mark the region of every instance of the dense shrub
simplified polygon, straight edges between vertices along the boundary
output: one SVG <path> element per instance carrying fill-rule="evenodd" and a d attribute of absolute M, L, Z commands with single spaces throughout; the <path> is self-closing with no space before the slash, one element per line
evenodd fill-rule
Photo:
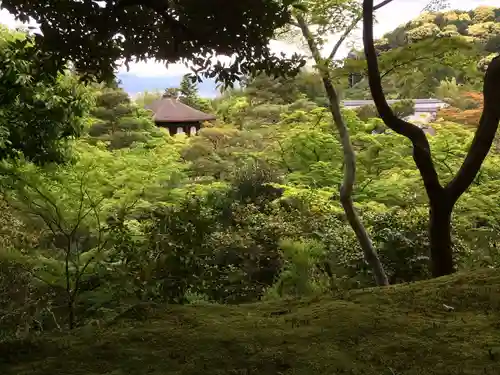
<path fill-rule="evenodd" d="M 379 214 L 375 214 L 370 217 L 371 232 L 373 233 L 373 239 L 391 284 L 421 280 L 430 277 L 429 268 L 429 255 L 428 253 L 429 243 L 427 231 L 427 216 L 425 211 L 411 211 L 395 210 Z"/>
<path fill-rule="evenodd" d="M 142 219 L 147 221 L 143 231 L 147 239 L 140 244 L 140 250 L 128 241 L 122 241 L 120 245 L 126 266 L 123 272 L 133 280 L 134 294 L 141 300 L 153 300 L 177 303 L 186 303 L 189 295 L 202 295 L 215 302 L 239 302 L 252 301 L 260 298 L 265 289 L 272 284 L 282 265 L 282 260 L 278 242 L 286 229 L 277 216 L 262 212 L 262 207 L 249 203 L 244 204 L 235 202 L 222 196 L 213 195 L 202 199 L 195 197 L 188 197 L 177 207 L 171 207 L 157 210 Z"/>
<path fill-rule="evenodd" d="M 265 298 L 281 298 L 285 296 L 300 297 L 323 293 L 331 290 L 333 278 L 324 267 L 327 257 L 327 252 L 323 244 L 315 240 L 304 240 L 300 241 L 286 240 L 280 241 L 280 247 L 283 253 L 283 266 L 275 283 L 266 292 Z"/>

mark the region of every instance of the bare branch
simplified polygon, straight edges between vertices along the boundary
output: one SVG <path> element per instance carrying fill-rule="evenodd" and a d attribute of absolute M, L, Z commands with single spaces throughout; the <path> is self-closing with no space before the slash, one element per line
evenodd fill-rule
<path fill-rule="evenodd" d="M 385 0 L 376 5 L 374 5 L 373 10 L 373 11 L 377 11 L 379 9 L 392 2 L 394 0 Z"/>
<path fill-rule="evenodd" d="M 101 198 L 98 202 L 94 202 L 87 191 L 85 191 L 86 196 L 90 202 L 91 208 L 97 222 L 98 238 L 98 246 L 96 250 L 95 254 L 90 257 L 79 271 L 75 279 L 75 284 L 73 292 L 73 297 L 78 293 L 80 284 L 81 278 L 90 264 L 94 261 L 96 257 L 100 254 L 107 244 L 107 240 L 105 241 L 102 240 L 102 235 L 103 231 L 101 226 L 99 214 L 97 208 L 104 199 L 105 198 Z"/>
<path fill-rule="evenodd" d="M 332 61 L 335 57 L 338 52 L 338 51 L 343 43 L 355 28 L 362 18 L 362 16 L 358 16 L 348 27 L 341 36 L 337 42 L 332 49 L 331 53 L 328 57 L 328 61 Z"/>
<path fill-rule="evenodd" d="M 361 13 L 360 15 L 353 20 L 353 21 L 344 32 L 334 46 L 328 58 L 329 61 L 333 60 L 338 52 L 338 51 L 343 43 L 351 33 L 356 27 L 358 23 L 362 20 L 363 16 Z M 374 6 L 373 10 L 375 11 L 379 9 L 392 2 L 394 0 L 385 0 L 380 3 Z"/>

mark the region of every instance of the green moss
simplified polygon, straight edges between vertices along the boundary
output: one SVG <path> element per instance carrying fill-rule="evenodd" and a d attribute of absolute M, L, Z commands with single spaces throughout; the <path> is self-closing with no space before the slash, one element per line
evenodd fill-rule
<path fill-rule="evenodd" d="M 361 374 L 365 375 L 416 374 L 497 374 L 500 367 L 500 273 L 496 271 L 482 271 L 382 289 L 375 288 L 347 293 L 339 299 L 328 297 L 253 304 L 238 306 L 201 305 L 191 306 L 169 306 L 145 305 L 135 309 L 107 327 L 96 330 L 80 330 L 69 336 L 54 336 L 28 342 L 3 343 L 1 356 L 9 361 L 0 367 L 0 374 L 65 374 L 151 374 L 155 375 L 176 374 Z M 443 304 L 454 307 L 454 311 L 447 311 Z"/>

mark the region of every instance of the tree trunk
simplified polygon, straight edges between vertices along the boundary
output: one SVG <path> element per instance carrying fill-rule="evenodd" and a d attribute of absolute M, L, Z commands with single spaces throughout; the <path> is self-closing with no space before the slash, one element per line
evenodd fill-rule
<path fill-rule="evenodd" d="M 322 59 L 318 48 L 303 17 L 297 14 L 296 18 L 303 35 L 307 42 L 314 59 L 319 68 L 324 86 L 330 105 L 330 109 L 334 123 L 338 132 L 344 155 L 344 179 L 340 191 L 340 200 L 348 221 L 356 236 L 364 255 L 364 259 L 372 269 L 376 283 L 380 286 L 385 286 L 389 285 L 388 279 L 370 238 L 354 206 L 352 195 L 355 181 L 356 167 L 355 153 L 350 138 L 349 132 L 342 116 L 338 95 L 331 81 L 327 66 L 322 66 Z"/>
<path fill-rule="evenodd" d="M 492 145 L 500 120 L 500 56 L 495 57 L 489 64 L 484 77 L 483 93 L 484 99 L 484 106 L 479 125 L 476 131 L 471 145 L 464 161 L 454 178 L 444 187 L 440 184 L 438 175 L 432 158 L 430 145 L 423 131 L 413 124 L 398 118 L 393 112 L 386 99 L 382 85 L 382 78 L 379 70 L 377 53 L 374 42 L 373 27 L 373 0 L 363 0 L 363 42 L 368 71 L 370 90 L 380 116 L 386 125 L 395 132 L 408 138 L 413 143 L 413 157 L 422 178 L 430 203 L 430 248 L 433 276 L 437 277 L 454 273 L 451 233 L 451 215 L 454 205 L 463 193 L 470 187 L 477 175 Z"/>
<path fill-rule="evenodd" d="M 355 154 L 346 125 L 342 117 L 339 102 L 334 88 L 330 80 L 326 76 L 323 80 L 325 88 L 330 104 L 330 109 L 336 126 L 338 131 L 344 155 L 344 180 L 340 189 L 340 200 L 348 221 L 356 236 L 359 244 L 363 252 L 365 260 L 372 269 L 376 283 L 380 286 L 385 286 L 389 285 L 388 279 L 376 251 L 375 250 L 369 235 L 360 218 L 354 206 L 352 195 L 355 180 L 356 168 Z"/>
<path fill-rule="evenodd" d="M 352 194 L 354 187 L 356 171 L 356 161 L 355 154 L 347 127 L 342 116 L 338 97 L 336 91 L 328 77 L 324 77 L 323 82 L 330 104 L 330 109 L 335 124 L 339 134 L 344 156 L 344 180 L 340 189 L 340 200 L 345 212 L 346 217 L 356 236 L 364 255 L 365 260 L 372 269 L 376 283 L 380 286 L 388 286 L 389 282 L 377 253 L 373 246 L 371 239 L 356 210 L 352 198 Z"/>
<path fill-rule="evenodd" d="M 364 259 L 371 268 L 377 285 L 381 286 L 385 286 L 389 285 L 389 282 L 381 262 L 374 248 L 369 235 L 360 219 L 358 214 L 356 211 L 351 197 L 345 194 L 344 186 L 342 186 L 340 194 L 340 200 L 345 212 L 348 221 L 356 236 L 364 255 Z"/>
<path fill-rule="evenodd" d="M 75 317 L 74 306 L 74 302 L 71 298 L 68 302 L 67 306 L 68 310 L 68 325 L 70 330 L 73 330 L 75 327 Z"/>
<path fill-rule="evenodd" d="M 430 202 L 430 216 L 429 227 L 430 249 L 432 272 L 433 277 L 438 277 L 451 274 L 455 271 L 453 261 L 453 254 L 451 234 L 451 220 L 453 205 L 447 203 L 440 200 L 437 202 Z"/>

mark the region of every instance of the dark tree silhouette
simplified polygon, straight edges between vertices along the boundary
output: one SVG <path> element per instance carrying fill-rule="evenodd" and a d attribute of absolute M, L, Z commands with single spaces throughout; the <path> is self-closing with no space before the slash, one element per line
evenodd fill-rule
<path fill-rule="evenodd" d="M 197 66 L 197 74 L 212 78 L 217 77 L 221 82 L 229 83 L 238 79 L 239 75 L 258 70 L 265 71 L 270 74 L 296 73 L 305 62 L 297 55 L 290 58 L 274 55 L 268 47 L 275 30 L 288 22 L 295 0 L 186 0 L 180 1 L 158 0 L 111 0 L 99 1 L 63 0 L 3 0 L 0 7 L 8 10 L 20 20 L 26 22 L 31 18 L 40 24 L 42 34 L 36 37 L 41 48 L 54 54 L 54 58 L 71 61 L 77 71 L 111 80 L 118 61 L 130 61 L 150 59 L 172 63 L 181 60 L 190 61 Z M 227 67 L 213 61 L 215 55 L 237 56 Z"/>
<path fill-rule="evenodd" d="M 373 34 L 373 0 L 363 0 L 363 21 L 364 25 L 363 36 L 365 55 L 367 60 L 369 84 L 373 99 L 381 118 L 388 127 L 409 139 L 413 146 L 413 158 L 423 180 L 430 206 L 429 217 L 430 252 L 432 265 L 432 273 L 436 277 L 454 273 L 454 268 L 451 233 L 451 219 L 454 206 L 457 201 L 472 183 L 491 147 L 497 130 L 500 119 L 500 55 L 493 59 L 489 65 L 485 74 L 483 91 L 484 101 L 484 109 L 474 138 L 468 153 L 461 167 L 454 178 L 445 186 L 441 185 L 433 162 L 429 143 L 423 130 L 415 125 L 401 119 L 396 116 L 388 104 L 383 91 Z"/>

